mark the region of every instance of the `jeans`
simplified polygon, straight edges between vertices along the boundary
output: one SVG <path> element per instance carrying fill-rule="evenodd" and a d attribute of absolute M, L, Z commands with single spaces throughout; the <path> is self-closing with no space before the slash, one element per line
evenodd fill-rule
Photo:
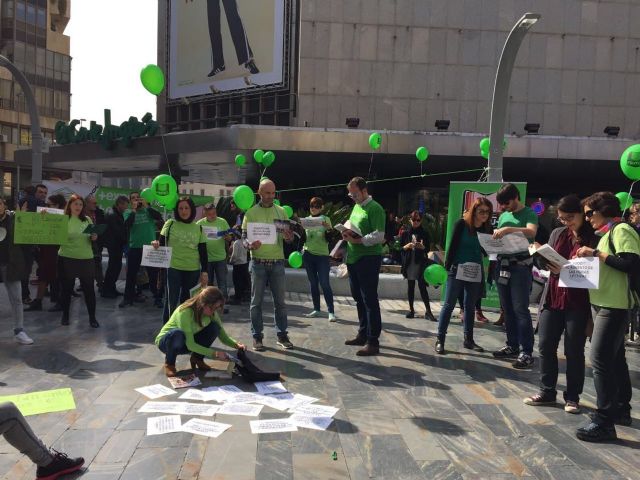
<path fill-rule="evenodd" d="M 10 402 L 0 403 L 0 433 L 8 443 L 18 450 L 23 454 L 27 455 L 32 462 L 38 466 L 47 466 L 54 460 L 49 450 L 33 432 L 24 417 L 15 405 Z"/>
<path fill-rule="evenodd" d="M 14 326 L 14 333 L 19 333 L 23 328 L 23 306 L 21 293 L 22 291 L 22 285 L 19 280 L 13 281 L 7 281 L 7 265 L 0 265 L 0 276 L 3 280 L 4 286 L 7 292 L 7 293 L 13 314 Z"/>
<path fill-rule="evenodd" d="M 222 261 L 208 262 L 208 276 L 209 286 L 214 286 L 214 276 L 216 285 L 222 292 L 226 300 L 228 298 L 227 277 L 227 265 L 225 260 L 220 260 Z"/>
<path fill-rule="evenodd" d="M 285 301 L 285 272 L 284 261 L 278 261 L 274 263 L 257 263 L 252 260 L 250 266 L 252 286 L 250 310 L 251 324 L 251 331 L 253 338 L 262 340 L 263 336 L 263 326 L 262 305 L 264 292 L 268 281 L 271 291 L 274 304 L 274 312 L 276 332 L 278 337 L 283 337 L 287 335 L 287 329 L 288 323 L 286 306 Z"/>
<path fill-rule="evenodd" d="M 508 346 L 517 351 L 522 347 L 522 352 L 528 355 L 532 355 L 534 343 L 534 335 L 531 315 L 529 309 L 529 297 L 532 285 L 532 278 L 531 267 L 519 265 L 511 265 L 509 269 L 511 275 L 507 285 L 496 282 L 501 305 L 504 311 L 504 315 Z M 499 275 L 499 268 L 495 274 Z"/>
<path fill-rule="evenodd" d="M 381 330 L 381 316 L 377 290 L 378 286 L 382 257 L 377 255 L 369 255 L 362 257 L 354 263 L 347 265 L 349 276 L 350 289 L 352 296 L 356 303 L 359 322 L 359 327 L 357 336 L 367 340 L 369 344 L 377 345 Z"/>
<path fill-rule="evenodd" d="M 329 274 L 329 256 L 315 255 L 305 251 L 303 255 L 303 260 L 309 281 L 314 310 L 320 311 L 320 292 L 319 287 L 322 288 L 323 293 L 327 307 L 329 313 L 334 313 L 333 293 L 330 285 Z"/>
<path fill-rule="evenodd" d="M 127 255 L 127 267 L 126 282 L 124 296 L 124 302 L 132 302 L 134 298 L 137 280 L 137 276 L 142 259 L 142 248 L 129 248 Z"/>
<path fill-rule="evenodd" d="M 597 412 L 595 422 L 610 426 L 618 415 L 631 411 L 630 402 L 632 395 L 631 385 L 628 367 L 625 356 L 624 341 L 629 319 L 627 310 L 598 307 L 594 307 L 596 312 L 594 320 L 594 327 L 591 344 L 591 358 L 593 377 L 597 398 Z"/>
<path fill-rule="evenodd" d="M 545 308 L 539 315 L 539 347 L 541 382 L 540 388 L 542 395 L 555 398 L 558 375 L 558 362 L 557 351 L 561 336 L 564 332 L 564 349 L 566 360 L 566 371 L 567 389 L 564 393 L 564 401 L 579 402 L 579 397 L 583 389 L 585 374 L 585 363 L 584 350 L 586 338 L 586 328 L 588 320 L 589 312 L 574 310 L 553 310 Z"/>
<path fill-rule="evenodd" d="M 233 265 L 232 277 L 234 286 L 234 299 L 239 302 L 247 295 L 250 295 L 251 287 L 251 281 L 249 271 L 249 263 L 239 264 Z"/>
<path fill-rule="evenodd" d="M 108 258 L 109 256 L 108 264 L 104 278 L 104 282 L 102 288 L 103 292 L 111 293 L 116 291 L 116 282 L 121 272 L 123 255 L 122 248 L 108 248 Z"/>
<path fill-rule="evenodd" d="M 166 323 L 175 309 L 189 298 L 189 290 L 198 284 L 200 279 L 200 270 L 190 271 L 185 271 L 169 268 L 167 271 L 167 294 L 165 298 L 163 314 L 163 323 Z"/>
<path fill-rule="evenodd" d="M 161 339 L 159 343 L 159 348 L 165 355 L 165 363 L 169 365 L 175 365 L 176 359 L 178 355 L 191 353 L 186 346 L 186 338 L 184 332 L 179 329 L 172 329 L 165 334 Z M 212 321 L 211 323 L 194 335 L 194 341 L 198 344 L 204 347 L 209 348 L 213 343 L 219 334 L 219 327 L 217 323 Z M 205 357 L 203 355 L 194 353 L 193 355 L 201 359 Z"/>
<path fill-rule="evenodd" d="M 469 282 L 456 279 L 457 269 L 457 265 L 453 265 L 447 276 L 445 301 L 440 312 L 438 320 L 438 336 L 442 337 L 446 336 L 452 313 L 460 296 L 464 293 L 464 334 L 473 337 L 475 306 L 478 299 L 482 293 L 482 282 Z"/>

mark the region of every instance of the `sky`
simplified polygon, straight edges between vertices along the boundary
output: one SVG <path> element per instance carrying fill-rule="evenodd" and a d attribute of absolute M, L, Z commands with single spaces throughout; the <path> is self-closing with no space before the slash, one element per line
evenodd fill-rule
<path fill-rule="evenodd" d="M 110 108 L 112 123 L 117 125 L 134 115 L 139 119 L 147 112 L 151 112 L 156 119 L 156 98 L 142 87 L 139 75 L 144 65 L 157 63 L 157 0 L 76 0 L 71 3 L 71 16 L 65 34 L 71 37 L 71 119 L 95 120 L 104 126 L 104 108 Z"/>

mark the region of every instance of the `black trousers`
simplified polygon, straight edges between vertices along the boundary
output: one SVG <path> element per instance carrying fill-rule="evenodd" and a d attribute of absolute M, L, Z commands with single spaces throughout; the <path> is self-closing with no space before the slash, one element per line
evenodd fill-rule
<path fill-rule="evenodd" d="M 253 58 L 253 53 L 250 47 L 242 21 L 237 8 L 237 0 L 208 0 L 207 4 L 208 22 L 213 62 L 213 68 L 224 66 L 225 63 L 224 58 L 221 31 L 221 19 L 220 2 L 223 3 L 226 16 L 239 64 L 244 64 Z"/>
<path fill-rule="evenodd" d="M 109 255 L 108 265 L 105 273 L 103 287 L 103 292 L 116 292 L 116 282 L 120 274 L 122 267 L 123 252 L 121 248 L 116 248 L 108 247 L 108 257 Z"/>
<path fill-rule="evenodd" d="M 585 332 L 588 321 L 589 312 L 572 310 L 553 310 L 545 308 L 541 313 L 539 319 L 539 348 L 541 381 L 540 390 L 546 396 L 555 398 L 558 375 L 558 359 L 557 352 L 561 336 L 564 332 L 564 349 L 566 360 L 566 375 L 567 389 L 564 393 L 564 401 L 579 402 L 579 397 L 583 389 L 585 374 L 585 363 L 584 350 L 586 338 Z"/>
<path fill-rule="evenodd" d="M 142 259 L 142 248 L 129 248 L 127 256 L 127 269 L 126 282 L 124 296 L 124 301 L 129 302 L 134 300 L 138 273 Z"/>
<path fill-rule="evenodd" d="M 94 286 L 95 276 L 95 264 L 93 258 L 84 260 L 74 259 L 58 256 L 58 272 L 61 283 L 61 293 L 60 302 L 63 310 L 63 314 L 68 317 L 69 313 L 71 297 L 76 277 L 80 280 L 85 302 L 90 319 L 95 319 L 96 303 L 96 299 Z"/>
<path fill-rule="evenodd" d="M 630 402 L 632 395 L 631 385 L 628 367 L 625 356 L 624 341 L 629 322 L 628 309 L 614 309 L 599 307 L 594 307 L 596 311 L 591 346 L 591 360 L 593 371 L 594 384 L 597 396 L 597 413 L 595 421 L 605 425 L 612 425 L 617 415 L 631 411 Z"/>
<path fill-rule="evenodd" d="M 419 275 L 417 281 L 421 297 L 428 311 L 430 311 L 429 296 L 426 283 L 422 275 Z M 415 288 L 416 280 L 408 280 L 408 287 L 407 294 L 409 306 L 410 311 L 414 312 L 414 308 Z"/>
<path fill-rule="evenodd" d="M 232 276 L 234 287 L 234 297 L 236 301 L 241 301 L 244 296 L 250 293 L 251 289 L 251 281 L 249 271 L 249 263 L 233 265 Z"/>

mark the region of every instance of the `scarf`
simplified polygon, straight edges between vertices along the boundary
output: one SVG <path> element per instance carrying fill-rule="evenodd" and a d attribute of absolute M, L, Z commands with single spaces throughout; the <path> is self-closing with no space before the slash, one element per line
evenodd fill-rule
<path fill-rule="evenodd" d="M 623 221 L 622 217 L 614 217 L 611 222 L 608 223 L 596 230 L 595 233 L 597 236 L 602 237 L 611 230 L 612 226 Z"/>

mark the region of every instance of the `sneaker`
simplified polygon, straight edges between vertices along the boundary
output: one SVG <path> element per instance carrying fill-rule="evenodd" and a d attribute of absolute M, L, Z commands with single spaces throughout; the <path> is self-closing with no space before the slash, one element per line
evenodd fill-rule
<path fill-rule="evenodd" d="M 263 344 L 262 339 L 254 339 L 253 344 L 253 350 L 261 352 L 261 351 L 265 351 L 265 348 Z"/>
<path fill-rule="evenodd" d="M 48 466 L 40 466 L 37 468 L 36 477 L 37 480 L 55 480 L 62 476 L 79 470 L 84 465 L 84 460 L 82 457 L 74 458 L 69 458 L 66 454 L 52 450 L 53 456 L 53 460 Z"/>
<path fill-rule="evenodd" d="M 283 335 L 285 336 L 278 337 L 277 344 L 281 347 L 286 350 L 291 349 L 293 348 L 293 344 L 290 341 L 287 335 Z"/>
<path fill-rule="evenodd" d="M 309 318 L 316 318 L 321 316 L 321 312 L 317 310 L 314 310 L 302 316 Z"/>
<path fill-rule="evenodd" d="M 329 313 L 328 316 L 328 321 L 331 322 L 336 322 L 337 319 L 335 314 L 333 313 Z"/>
<path fill-rule="evenodd" d="M 30 345 L 34 343 L 33 339 L 30 338 L 24 331 L 20 331 L 19 333 L 14 336 L 16 342 L 23 345 Z"/>
<path fill-rule="evenodd" d="M 258 74 L 260 71 L 256 65 L 254 60 L 252 59 L 250 60 L 244 64 L 245 68 L 252 74 Z"/>
<path fill-rule="evenodd" d="M 552 396 L 546 396 L 542 393 L 538 393 L 524 399 L 523 402 L 524 404 L 532 406 L 553 405 L 557 402 L 555 396 L 551 397 Z"/>
<path fill-rule="evenodd" d="M 582 441 L 597 442 L 616 440 L 617 436 L 615 426 L 607 426 L 591 421 L 588 425 L 578 428 L 576 432 L 576 437 Z"/>
<path fill-rule="evenodd" d="M 519 351 L 514 349 L 507 345 L 505 345 L 500 349 L 496 351 L 493 352 L 493 356 L 496 358 L 508 358 L 512 357 L 514 358 L 518 357 Z"/>
<path fill-rule="evenodd" d="M 581 411 L 580 407 L 578 403 L 578 402 L 571 401 L 567 401 L 564 407 L 564 411 L 571 414 L 579 414 Z"/>
<path fill-rule="evenodd" d="M 520 354 L 516 360 L 516 361 L 512 363 L 513 368 L 520 369 L 526 369 L 531 368 L 531 367 L 534 363 L 534 358 L 530 355 L 528 355 L 524 353 L 520 353 Z"/>

